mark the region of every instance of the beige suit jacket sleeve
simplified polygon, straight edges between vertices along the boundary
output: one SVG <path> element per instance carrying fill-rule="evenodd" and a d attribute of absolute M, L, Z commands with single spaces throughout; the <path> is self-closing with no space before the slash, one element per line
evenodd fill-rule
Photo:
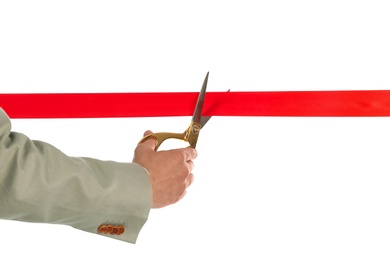
<path fill-rule="evenodd" d="M 11 132 L 11 123 L 4 111 L 0 107 L 0 219 L 68 225 L 78 229 L 93 233 L 99 234 L 128 242 L 135 243 L 138 235 L 148 216 L 151 207 L 152 193 L 148 173 L 144 168 L 134 163 L 121 163 L 109 161 L 101 161 L 89 158 L 76 158 L 67 156 L 53 146 L 43 142 L 31 140 L 24 135 L 19 133 Z M 113 227 L 119 227 L 123 233 L 119 235 L 112 232 L 101 233 L 97 230 L 103 225 L 108 225 L 109 229 Z"/>

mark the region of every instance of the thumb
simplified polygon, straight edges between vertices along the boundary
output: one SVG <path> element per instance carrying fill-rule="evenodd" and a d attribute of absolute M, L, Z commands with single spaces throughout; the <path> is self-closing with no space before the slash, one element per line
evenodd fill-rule
<path fill-rule="evenodd" d="M 154 133 L 150 130 L 146 130 L 144 133 L 144 137 L 150 134 L 152 134 Z"/>
<path fill-rule="evenodd" d="M 150 137 L 146 139 L 142 139 L 142 142 L 137 146 L 145 147 L 143 148 L 154 150 L 157 144 L 157 142 L 154 137 Z M 153 132 L 149 130 L 148 130 L 144 132 L 144 138 L 149 135 L 152 134 L 153 134 Z"/>

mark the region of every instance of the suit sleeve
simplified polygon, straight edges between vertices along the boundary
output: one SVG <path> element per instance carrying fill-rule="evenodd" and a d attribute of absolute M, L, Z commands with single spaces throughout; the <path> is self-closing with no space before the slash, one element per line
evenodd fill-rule
<path fill-rule="evenodd" d="M 106 236 L 128 242 L 135 243 L 138 235 L 148 216 L 151 207 L 152 195 L 150 180 L 147 171 L 139 165 L 134 163 L 122 163 L 85 158 L 69 157 L 54 147 L 46 143 L 32 140 L 22 134 L 11 131 L 11 123 L 5 112 L 0 107 L 0 218 L 2 219 L 41 223 L 47 223 L 68 225 L 81 230 Z"/>

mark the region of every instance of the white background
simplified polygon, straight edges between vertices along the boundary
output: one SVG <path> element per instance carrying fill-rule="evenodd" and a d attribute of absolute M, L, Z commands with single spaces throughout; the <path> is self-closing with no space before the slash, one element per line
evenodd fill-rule
<path fill-rule="evenodd" d="M 390 7 L 387 1 L 350 1 L 346 0 L 308 1 L 148 1 L 72 1 L 10 1 L 0 0 L 0 93 L 46 92 L 108 92 L 199 91 L 206 72 L 210 71 L 208 91 L 339 90 L 346 89 L 390 89 Z M 67 226 L 0 221 L 0 244 L 3 259 L 154 259 L 339 259 L 390 259 L 390 166 L 389 162 L 390 118 L 213 117 L 203 130 L 198 145 L 199 156 L 195 162 L 195 181 L 182 201 L 165 209 L 153 210 L 135 245 L 129 244 L 76 230 Z M 53 144 L 69 155 L 94 157 L 104 160 L 131 161 L 134 148 L 145 130 L 181 132 L 189 125 L 190 117 L 167 118 L 78 119 L 48 120 L 13 120 L 13 130 Z M 185 145 L 173 142 L 172 147 Z"/>

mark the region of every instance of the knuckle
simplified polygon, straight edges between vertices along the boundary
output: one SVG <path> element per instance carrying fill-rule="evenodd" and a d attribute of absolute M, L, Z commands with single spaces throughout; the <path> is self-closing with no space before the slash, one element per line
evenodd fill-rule
<path fill-rule="evenodd" d="M 186 155 L 184 150 L 182 149 L 178 150 L 177 149 L 177 153 L 176 157 L 177 156 L 176 158 L 179 159 L 177 160 L 181 162 L 186 161 Z"/>
<path fill-rule="evenodd" d="M 189 159 L 193 159 L 195 155 L 195 149 L 190 147 L 188 147 L 186 153 L 187 151 L 188 157 Z"/>
<path fill-rule="evenodd" d="M 197 156 L 197 150 L 193 148 L 191 148 L 192 154 L 191 154 L 193 159 L 195 159 Z"/>
<path fill-rule="evenodd" d="M 193 161 L 190 161 L 188 162 L 189 166 L 189 170 L 192 171 L 195 167 L 195 165 Z"/>

